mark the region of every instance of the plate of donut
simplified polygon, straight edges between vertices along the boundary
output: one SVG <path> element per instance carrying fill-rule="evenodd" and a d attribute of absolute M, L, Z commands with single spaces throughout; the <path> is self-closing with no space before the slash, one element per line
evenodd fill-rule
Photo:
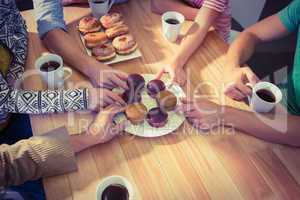
<path fill-rule="evenodd" d="M 109 13 L 103 16 L 99 19 L 89 16 L 84 17 L 79 21 L 78 26 L 78 30 L 80 33 L 80 37 L 84 45 L 88 55 L 94 57 L 100 62 L 107 64 L 112 64 L 122 62 L 128 60 L 134 59 L 142 56 L 137 43 L 134 38 L 130 33 L 129 27 L 125 23 L 121 14 L 114 12 L 113 13 Z"/>
<path fill-rule="evenodd" d="M 114 91 L 120 94 L 121 97 L 128 103 L 124 113 L 117 115 L 114 122 L 118 123 L 126 119 L 131 123 L 126 127 L 125 131 L 133 135 L 144 137 L 157 137 L 172 133 L 174 131 L 179 128 L 186 118 L 182 115 L 174 111 L 176 107 L 180 102 L 179 98 L 185 97 L 184 91 L 177 85 L 171 84 L 171 80 L 164 77 L 161 80 L 155 79 L 155 75 L 151 74 L 130 74 L 128 80 L 129 90 L 125 91 L 116 87 Z"/>

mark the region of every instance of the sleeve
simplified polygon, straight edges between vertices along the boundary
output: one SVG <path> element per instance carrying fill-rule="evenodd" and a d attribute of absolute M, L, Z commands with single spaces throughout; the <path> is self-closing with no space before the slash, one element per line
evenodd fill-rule
<path fill-rule="evenodd" d="M 291 32 L 295 31 L 299 27 L 300 21 L 300 0 L 293 0 L 288 6 L 278 13 L 278 15 L 281 21 L 290 33 Z"/>
<path fill-rule="evenodd" d="M 224 12 L 227 6 L 228 2 L 228 0 L 204 0 L 203 5 L 201 6 L 208 8 L 209 8 L 216 11 L 220 13 Z"/>
<path fill-rule="evenodd" d="M 18 185 L 30 180 L 34 180 L 39 178 L 62 174 L 73 171 L 77 169 L 75 156 L 70 144 L 67 130 L 63 127 L 52 131 L 42 136 L 36 136 L 26 140 L 22 140 L 13 145 L 8 145 L 4 144 L 0 145 L 0 187 L 6 187 L 12 185 Z"/>
<path fill-rule="evenodd" d="M 51 30 L 58 28 L 67 31 L 66 25 L 64 20 L 63 9 L 62 3 L 61 0 L 33 0 L 35 14 L 35 18 L 37 23 L 38 31 L 40 38 L 42 38 L 45 34 Z"/>

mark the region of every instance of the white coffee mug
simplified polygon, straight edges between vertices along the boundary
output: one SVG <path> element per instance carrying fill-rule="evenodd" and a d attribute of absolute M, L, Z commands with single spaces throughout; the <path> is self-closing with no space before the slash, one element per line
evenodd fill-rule
<path fill-rule="evenodd" d="M 89 0 L 89 5 L 92 11 L 92 15 L 96 18 L 99 18 L 104 15 L 108 13 L 112 6 L 115 2 L 115 0 Z"/>
<path fill-rule="evenodd" d="M 35 68 L 37 69 L 39 73 L 42 77 L 43 81 L 47 84 L 49 89 L 54 89 L 63 87 L 64 83 L 72 74 L 72 70 L 68 67 L 64 67 L 63 63 L 63 59 L 58 55 L 49 53 L 45 53 L 35 61 Z M 54 70 L 50 71 L 45 71 L 41 70 L 42 65 L 51 61 L 53 61 L 59 63 L 59 67 Z"/>
<path fill-rule="evenodd" d="M 249 103 L 252 110 L 256 112 L 262 113 L 266 113 L 271 111 L 282 99 L 282 93 L 280 89 L 275 85 L 269 82 L 259 82 L 253 86 L 251 84 L 247 83 L 246 85 L 252 89 L 252 93 L 251 96 L 248 96 Z M 275 99 L 274 100 L 273 102 L 267 101 L 258 96 L 257 92 L 261 90 L 265 90 L 268 91 L 273 94 Z"/>
<path fill-rule="evenodd" d="M 185 19 L 185 18 L 181 13 L 173 11 L 168 11 L 170 12 L 165 12 L 162 16 L 162 32 L 164 36 L 167 40 L 171 42 L 175 42 L 179 36 L 182 25 L 184 23 Z M 168 23 L 166 20 L 168 20 L 170 19 L 176 20 L 179 22 L 175 24 Z"/>
<path fill-rule="evenodd" d="M 96 200 L 100 200 L 102 199 L 102 195 L 105 189 L 110 185 L 121 185 L 127 189 L 129 197 L 128 199 L 130 200 L 134 200 L 134 192 L 133 187 L 129 181 L 124 177 L 120 176 L 110 176 L 101 180 L 101 181 L 97 187 L 96 196 Z"/>

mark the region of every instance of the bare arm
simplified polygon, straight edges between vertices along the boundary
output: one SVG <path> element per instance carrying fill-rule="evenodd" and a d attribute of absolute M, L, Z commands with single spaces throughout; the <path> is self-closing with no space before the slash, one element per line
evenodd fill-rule
<path fill-rule="evenodd" d="M 300 147 L 300 136 L 299 132 L 300 126 L 300 116 L 291 115 L 286 113 L 279 114 L 273 115 L 275 114 L 266 114 L 264 115 L 237 109 L 229 107 L 226 111 L 225 118 L 226 123 L 231 125 L 235 128 L 258 138 L 271 142 L 285 144 L 297 147 Z"/>
<path fill-rule="evenodd" d="M 185 17 L 186 19 L 190 20 L 194 20 L 198 13 L 199 9 L 191 7 L 178 0 L 151 0 L 151 8 L 152 12 L 159 14 L 163 14 L 164 12 L 171 11 L 176 11 L 182 13 Z"/>
<path fill-rule="evenodd" d="M 195 21 L 183 40 L 178 52 L 176 54 L 171 64 L 172 65 L 179 67 L 183 67 L 190 57 L 202 43 L 209 29 L 213 24 L 215 20 L 219 15 L 220 13 L 217 12 L 211 9 L 204 7 L 202 7 L 199 11 L 195 20 Z"/>
<path fill-rule="evenodd" d="M 273 40 L 284 36 L 288 34 L 288 32 L 282 23 L 277 15 L 273 15 L 250 27 L 241 33 L 237 39 L 233 42 L 228 51 L 227 56 L 227 61 L 229 66 L 234 67 L 238 67 L 243 65 L 252 55 L 254 53 L 255 47 L 258 43 Z"/>

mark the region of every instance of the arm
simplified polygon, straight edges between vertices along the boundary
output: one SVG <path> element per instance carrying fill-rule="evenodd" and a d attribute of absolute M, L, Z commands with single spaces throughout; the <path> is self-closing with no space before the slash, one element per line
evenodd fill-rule
<path fill-rule="evenodd" d="M 228 67 L 237 67 L 241 66 L 251 57 L 254 52 L 255 48 L 258 43 L 270 41 L 284 36 L 288 34 L 288 31 L 282 23 L 277 15 L 273 15 L 250 27 L 241 33 L 237 39 L 233 42 L 228 51 L 227 55 L 227 59 Z"/>
<path fill-rule="evenodd" d="M 186 19 L 190 20 L 194 20 L 199 10 L 199 9 L 191 7 L 178 0 L 151 0 L 151 8 L 152 12 L 159 14 L 163 14 L 164 12 L 171 11 L 176 11 L 182 13 L 185 17 Z"/>
<path fill-rule="evenodd" d="M 74 153 L 68 139 L 69 138 L 68 133 L 65 128 L 59 128 L 45 135 L 33 137 L 27 140 L 22 140 L 13 145 L 8 145 L 4 144 L 0 145 L 0 186 L 18 185 L 28 180 L 34 180 L 43 177 L 51 176 L 69 172 L 77 169 Z"/>
<path fill-rule="evenodd" d="M 299 120 L 300 122 L 300 117 L 288 114 L 261 114 L 246 111 L 237 109 L 231 107 L 227 107 L 224 119 L 226 124 L 230 124 L 235 128 L 241 131 L 248 133 L 248 134 L 267 141 L 276 143 L 285 144 L 297 147 L 300 147 L 300 136 L 299 131 L 300 127 Z M 267 119 L 271 124 L 264 123 Z M 287 126 L 285 131 L 285 125 Z M 260 115 L 260 118 L 257 116 Z"/>

